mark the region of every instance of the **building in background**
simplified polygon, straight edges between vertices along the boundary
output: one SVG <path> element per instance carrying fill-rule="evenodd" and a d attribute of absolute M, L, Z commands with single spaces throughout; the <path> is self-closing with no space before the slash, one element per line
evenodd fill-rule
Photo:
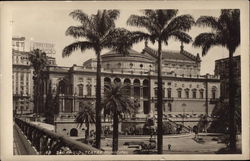
<path fill-rule="evenodd" d="M 164 118 L 186 126 L 194 127 L 197 124 L 201 116 L 206 114 L 206 108 L 208 109 L 208 114 L 210 115 L 215 105 L 216 100 L 220 99 L 220 80 L 218 76 L 208 75 L 207 77 L 200 75 L 200 58 L 198 54 L 196 56 L 184 50 L 182 44 L 180 50 L 174 51 L 163 51 L 163 66 L 162 70 L 163 82 L 163 108 Z M 157 56 L 157 51 L 149 47 L 145 43 L 145 47 L 141 53 L 131 49 L 128 55 L 124 55 L 111 51 L 101 56 L 102 63 L 101 78 L 102 96 L 104 93 L 104 86 L 111 83 L 118 82 L 129 85 L 128 93 L 134 101 L 139 103 L 139 107 L 135 116 L 129 116 L 127 120 L 134 118 L 133 122 L 138 119 L 141 124 L 144 124 L 147 117 L 157 117 L 157 112 L 156 108 L 157 100 L 157 68 L 156 64 Z M 58 113 L 55 121 L 57 132 L 64 135 L 81 134 L 83 129 L 78 129 L 74 121 L 77 112 L 84 108 L 84 103 L 89 102 L 95 102 L 96 68 L 96 59 L 88 59 L 82 66 L 62 67 L 58 66 L 48 67 L 45 73 L 44 85 L 45 89 L 42 90 L 47 97 L 52 92 L 53 98 L 58 99 Z M 208 105 L 206 106 L 206 89 L 208 94 Z M 107 121 L 103 120 L 104 124 Z"/>
<path fill-rule="evenodd" d="M 24 114 L 33 113 L 33 107 L 34 109 L 33 100 L 33 69 L 29 60 L 29 51 L 26 51 L 25 46 L 25 37 L 13 37 L 12 40 L 12 72 L 13 70 L 12 79 L 13 103 L 13 110 L 15 114 Z M 49 65 L 56 65 L 55 58 L 51 57 L 48 57 Z"/>
<path fill-rule="evenodd" d="M 221 98 L 226 101 L 228 101 L 229 95 L 229 58 L 224 58 L 226 59 L 220 59 L 215 61 L 215 75 L 220 76 L 221 84 Z M 241 70 L 240 55 L 238 56 L 234 56 L 233 59 L 233 68 L 234 84 L 235 82 L 234 87 L 236 92 L 235 97 L 236 106 L 241 106 L 240 99 L 241 101 Z"/>
<path fill-rule="evenodd" d="M 16 50 L 17 51 L 25 51 L 25 37 L 13 37 L 12 40 L 12 49 Z"/>

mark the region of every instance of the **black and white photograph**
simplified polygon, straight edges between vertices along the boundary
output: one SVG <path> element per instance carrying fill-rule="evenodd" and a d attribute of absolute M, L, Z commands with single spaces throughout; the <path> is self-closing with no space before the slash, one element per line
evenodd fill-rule
<path fill-rule="evenodd" d="M 30 2 L 8 3 L 4 7 L 8 14 L 6 22 L 9 30 L 9 53 L 0 53 L 7 56 L 10 70 L 5 72 L 1 68 L 1 74 L 10 74 L 8 85 L 1 84 L 9 89 L 9 104 L 0 106 L 9 110 L 8 136 L 12 151 L 8 153 L 15 157 L 22 156 L 37 155 L 41 156 L 50 155 L 56 156 L 60 155 L 97 156 L 99 160 L 104 156 L 125 158 L 128 156 L 132 157 L 173 156 L 189 156 L 201 155 L 204 159 L 208 156 L 229 156 L 243 158 L 249 157 L 249 125 L 249 84 L 249 52 L 248 39 L 241 37 L 249 34 L 241 28 L 246 26 L 242 21 L 248 21 L 244 15 L 248 8 L 244 8 L 244 2 L 223 4 L 219 3 L 212 8 L 212 3 L 202 4 L 198 3 L 196 7 L 182 5 L 177 1 L 173 7 L 166 2 L 151 3 L 138 2 L 127 2 L 127 8 L 122 2 L 102 2 L 103 6 L 97 2 L 43 2 Z M 1 114 L 1 125 L 7 126 Z M 5 93 L 1 87 L 1 94 Z"/>

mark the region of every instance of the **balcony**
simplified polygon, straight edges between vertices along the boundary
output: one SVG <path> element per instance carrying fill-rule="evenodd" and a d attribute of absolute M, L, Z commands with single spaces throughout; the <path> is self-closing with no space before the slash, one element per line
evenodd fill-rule
<path fill-rule="evenodd" d="M 169 102 L 173 102 L 174 100 L 174 98 L 172 97 L 163 97 L 163 101 Z M 157 101 L 157 97 L 152 97 L 152 101 Z"/>

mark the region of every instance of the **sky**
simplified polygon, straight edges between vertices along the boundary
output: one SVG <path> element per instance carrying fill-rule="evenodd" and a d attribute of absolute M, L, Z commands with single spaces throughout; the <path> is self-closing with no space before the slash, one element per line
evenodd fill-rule
<path fill-rule="evenodd" d="M 76 9 L 80 9 L 84 12 L 88 14 L 92 14 L 96 12 L 98 8 L 83 6 L 79 7 L 78 5 L 71 7 L 58 8 L 46 6 L 46 7 L 32 6 L 34 7 L 21 6 L 13 9 L 12 14 L 12 30 L 13 36 L 22 36 L 26 38 L 26 45 L 27 51 L 29 48 L 30 41 L 49 43 L 55 44 L 56 54 L 52 56 L 56 58 L 57 65 L 64 66 L 72 66 L 73 64 L 82 65 L 84 61 L 85 61 L 91 58 L 95 58 L 95 54 L 93 50 L 86 50 L 83 54 L 79 51 L 74 52 L 70 57 L 62 58 L 62 51 L 64 47 L 74 42 L 76 40 L 73 38 L 65 35 L 65 32 L 69 26 L 75 25 L 79 25 L 80 23 L 72 19 L 69 15 L 70 12 Z M 201 74 L 205 74 L 207 73 L 214 74 L 214 61 L 218 59 L 228 57 L 228 53 L 227 49 L 220 47 L 214 47 L 209 50 L 207 55 L 200 58 L 202 59 L 201 66 Z M 126 23 L 127 20 L 131 14 L 142 14 L 138 9 L 130 9 L 120 9 L 120 15 L 116 22 L 116 27 L 123 27 L 129 30 L 133 31 L 144 30 L 140 28 L 128 26 Z M 210 10 L 179 10 L 178 15 L 187 14 L 191 14 L 196 21 L 201 15 L 205 15 L 218 17 L 221 11 L 212 9 Z M 208 28 L 202 28 L 194 26 L 188 33 L 193 39 L 200 33 L 212 31 Z M 162 50 L 180 50 L 180 42 L 170 39 L 168 43 L 168 46 L 164 45 Z M 191 43 L 189 44 L 184 44 L 184 49 L 189 52 L 195 55 L 199 53 L 201 57 L 201 48 L 194 48 Z M 141 52 L 144 47 L 144 42 L 133 45 L 133 49 L 139 52 Z M 149 46 L 157 50 L 157 44 L 153 44 L 149 43 Z M 235 53 L 236 55 L 240 55 L 240 47 L 238 47 Z M 101 54 L 105 54 L 108 50 L 104 49 Z"/>

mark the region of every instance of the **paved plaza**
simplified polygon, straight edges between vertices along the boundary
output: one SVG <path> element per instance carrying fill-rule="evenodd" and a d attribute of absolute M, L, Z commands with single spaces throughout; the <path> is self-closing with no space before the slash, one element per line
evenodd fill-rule
<path fill-rule="evenodd" d="M 211 140 L 218 137 L 216 136 L 209 136 L 203 135 L 205 136 L 199 136 L 204 142 L 200 143 L 196 142 L 193 138 L 194 138 L 194 134 L 185 134 L 187 135 L 173 136 L 164 136 L 163 139 L 163 146 L 164 154 L 172 154 L 176 153 L 177 154 L 213 154 L 222 148 L 224 148 L 227 146 L 223 143 L 219 143 L 216 141 Z M 134 137 L 128 136 L 130 137 L 121 137 L 119 140 L 119 154 L 133 154 L 133 151 L 137 149 L 135 148 L 128 148 L 130 147 L 124 145 L 125 142 L 129 142 L 134 141 L 138 142 L 143 141 L 141 142 L 148 143 L 149 141 L 149 137 Z M 105 151 L 105 154 L 108 154 L 112 153 L 112 138 L 107 138 L 102 140 L 102 149 L 106 150 Z M 171 146 L 171 150 L 168 150 L 168 145 L 170 144 Z M 242 142 L 241 141 L 240 137 L 238 142 Z"/>

